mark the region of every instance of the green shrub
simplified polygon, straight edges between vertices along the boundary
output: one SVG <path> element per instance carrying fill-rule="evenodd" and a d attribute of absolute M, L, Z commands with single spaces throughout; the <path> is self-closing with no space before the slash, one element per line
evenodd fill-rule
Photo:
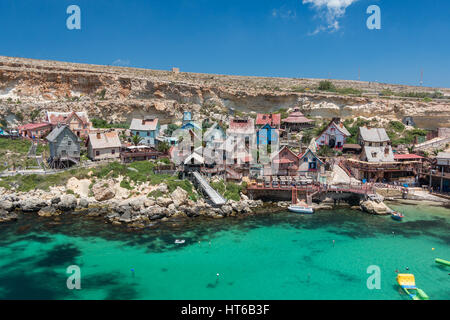
<path fill-rule="evenodd" d="M 134 189 L 131 186 L 129 181 L 125 179 L 123 179 L 120 183 L 120 187 L 130 190 Z"/>
<path fill-rule="evenodd" d="M 405 126 L 402 122 L 398 121 L 390 121 L 389 124 L 389 128 L 390 128 L 397 132 L 403 132 L 405 130 Z"/>
<path fill-rule="evenodd" d="M 318 88 L 318 90 L 325 91 L 336 91 L 336 89 L 333 83 L 332 82 L 327 80 L 322 80 L 324 81 L 320 81 Z"/>
<path fill-rule="evenodd" d="M 152 197 L 156 199 L 164 196 L 164 194 L 159 190 L 154 190 L 152 191 L 146 196 L 151 197 Z"/>
<path fill-rule="evenodd" d="M 360 96 L 362 95 L 362 91 L 357 89 L 351 88 L 339 88 L 341 89 L 336 89 L 337 92 L 341 94 L 348 95 L 355 95 Z"/>

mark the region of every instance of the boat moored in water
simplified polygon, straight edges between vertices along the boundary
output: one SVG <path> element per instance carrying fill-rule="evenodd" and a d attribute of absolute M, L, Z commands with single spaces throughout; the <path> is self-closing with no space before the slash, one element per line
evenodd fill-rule
<path fill-rule="evenodd" d="M 314 212 L 313 208 L 306 206 L 292 205 L 288 207 L 288 210 L 295 213 L 304 214 L 313 214 Z"/>
<path fill-rule="evenodd" d="M 404 217 L 404 215 L 399 212 L 395 211 L 391 213 L 391 218 L 394 220 L 398 221 L 402 221 Z"/>

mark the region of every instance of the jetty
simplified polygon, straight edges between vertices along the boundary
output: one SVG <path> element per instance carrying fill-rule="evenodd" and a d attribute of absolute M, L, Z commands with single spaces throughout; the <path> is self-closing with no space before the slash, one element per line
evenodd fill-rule
<path fill-rule="evenodd" d="M 316 182 L 308 184 L 303 184 L 299 181 L 293 180 L 287 181 L 281 184 L 277 181 L 256 182 L 252 182 L 247 188 L 250 199 L 261 199 L 268 198 L 280 200 L 291 200 L 297 194 L 304 194 L 308 198 L 321 200 L 321 201 L 328 197 L 337 200 L 343 200 L 355 197 L 361 199 L 371 199 L 377 196 L 373 184 L 351 185 L 353 184 L 337 185 L 328 185 Z"/>
<path fill-rule="evenodd" d="M 213 188 L 210 185 L 203 177 L 199 172 L 193 170 L 192 174 L 193 180 L 195 185 L 204 193 L 205 193 L 214 205 L 219 206 L 224 205 L 227 201 Z"/>

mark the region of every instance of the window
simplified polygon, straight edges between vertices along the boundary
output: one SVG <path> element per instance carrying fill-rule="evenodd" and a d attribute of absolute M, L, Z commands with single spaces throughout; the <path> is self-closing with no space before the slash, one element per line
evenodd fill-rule
<path fill-rule="evenodd" d="M 112 149 L 111 154 L 115 155 L 113 154 L 115 154 L 115 149 Z"/>
<path fill-rule="evenodd" d="M 69 147 L 70 146 L 72 141 L 69 140 L 68 143 Z"/>
<path fill-rule="evenodd" d="M 317 169 L 317 159 L 315 158 L 313 158 L 311 163 L 309 163 L 309 169 L 313 169 L 313 170 Z"/>
<path fill-rule="evenodd" d="M 147 132 L 147 136 L 150 136 L 150 132 Z"/>
<path fill-rule="evenodd" d="M 100 152 L 98 150 L 95 152 L 96 156 L 99 156 L 100 154 Z"/>

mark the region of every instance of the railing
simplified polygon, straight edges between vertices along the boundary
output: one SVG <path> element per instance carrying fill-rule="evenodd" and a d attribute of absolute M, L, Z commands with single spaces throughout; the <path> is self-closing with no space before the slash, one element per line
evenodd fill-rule
<path fill-rule="evenodd" d="M 316 183 L 306 184 L 308 185 L 297 184 L 293 185 L 288 183 L 288 184 L 281 185 L 280 183 L 274 185 L 272 180 L 270 183 L 264 182 L 259 183 L 255 182 L 251 183 L 248 187 L 249 190 L 279 190 L 288 191 L 294 188 L 299 191 L 314 192 L 337 192 L 363 194 L 375 194 L 375 190 L 372 184 L 358 185 L 351 185 L 353 184 L 344 185 L 332 186 Z"/>
<path fill-rule="evenodd" d="M 427 148 L 437 146 L 439 146 L 445 143 L 450 142 L 450 137 L 446 137 L 439 140 L 433 141 L 428 141 L 414 146 L 416 150 L 421 150 Z"/>
<path fill-rule="evenodd" d="M 159 157 L 164 155 L 163 153 L 159 152 L 121 152 L 120 155 L 120 157 L 126 158 L 145 157 Z"/>
<path fill-rule="evenodd" d="M 375 171 L 382 170 L 386 171 L 390 170 L 413 171 L 417 170 L 417 168 L 423 164 L 419 161 L 400 162 L 396 163 L 370 163 L 366 162 L 346 160 L 345 164 L 346 166 L 357 169 L 365 171 Z"/>
<path fill-rule="evenodd" d="M 450 179 L 450 173 L 440 171 L 436 170 L 419 170 L 419 172 L 417 173 L 424 175 L 429 175 L 431 174 L 432 176 L 440 178 L 441 177 L 448 179 Z"/>

